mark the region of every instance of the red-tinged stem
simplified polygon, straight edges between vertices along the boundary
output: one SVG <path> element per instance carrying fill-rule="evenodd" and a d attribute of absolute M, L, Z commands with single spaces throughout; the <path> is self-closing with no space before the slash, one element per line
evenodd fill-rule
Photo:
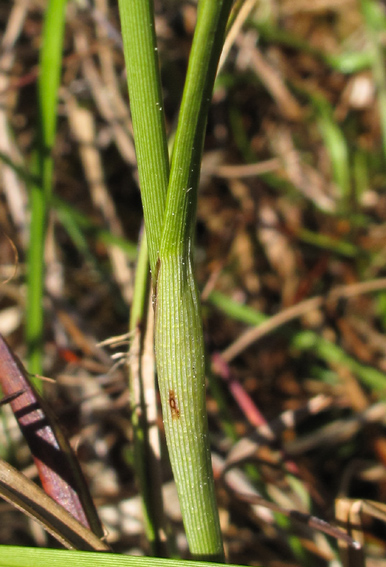
<path fill-rule="evenodd" d="M 62 431 L 50 409 L 31 385 L 26 371 L 21 363 L 11 350 L 4 339 L 0 334 L 0 386 L 4 395 L 11 400 L 10 404 L 23 434 L 30 448 L 44 491 L 81 523 L 90 529 L 99 537 L 103 537 L 103 530 L 85 480 L 79 464 L 67 439 Z"/>

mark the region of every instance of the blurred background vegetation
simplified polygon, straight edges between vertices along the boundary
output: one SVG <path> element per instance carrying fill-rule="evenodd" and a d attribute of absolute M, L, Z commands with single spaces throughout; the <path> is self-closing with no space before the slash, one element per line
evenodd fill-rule
<path fill-rule="evenodd" d="M 275 565 L 338 565 L 336 541 L 255 503 L 258 494 L 282 508 L 300 511 L 334 522 L 336 498 L 341 509 L 351 499 L 363 501 L 359 536 L 364 538 L 367 557 L 379 565 L 386 554 L 382 504 L 386 496 L 386 74 L 385 70 L 386 16 L 384 3 L 371 0 L 244 0 L 230 29 L 209 115 L 198 207 L 196 266 L 202 298 L 208 362 L 208 406 L 220 511 L 228 560 L 233 563 Z M 138 494 L 133 474 L 127 377 L 119 352 L 96 344 L 128 330 L 142 215 L 126 85 L 117 3 L 110 0 L 68 1 L 54 159 L 54 187 L 45 248 L 44 337 L 44 375 L 55 378 L 55 384 L 45 384 L 46 394 L 74 442 L 115 551 L 147 553 Z M 0 330 L 21 358 L 25 360 L 26 260 L 29 243 L 29 172 L 39 128 L 37 89 L 39 52 L 45 1 L 19 0 L 0 3 L 0 261 Z M 156 1 L 155 6 L 168 132 L 173 135 L 196 17 L 196 2 Z M 7 504 L 0 504 L 0 543 L 49 546 L 55 543 Z M 35 472 L 8 408 L 3 408 L 1 424 L 0 456 L 34 478 Z M 163 467 L 166 513 L 172 525 L 176 549 L 183 557 L 187 550 L 165 449 Z M 234 469 L 220 477 L 225 463 Z"/>

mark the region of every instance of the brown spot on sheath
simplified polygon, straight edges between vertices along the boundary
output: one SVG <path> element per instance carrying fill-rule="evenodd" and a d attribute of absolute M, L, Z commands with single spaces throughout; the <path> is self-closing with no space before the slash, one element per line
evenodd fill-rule
<path fill-rule="evenodd" d="M 176 398 L 174 390 L 170 389 L 169 392 L 169 405 L 171 410 L 171 414 L 173 419 L 179 419 L 180 417 L 180 411 L 178 407 Z"/>

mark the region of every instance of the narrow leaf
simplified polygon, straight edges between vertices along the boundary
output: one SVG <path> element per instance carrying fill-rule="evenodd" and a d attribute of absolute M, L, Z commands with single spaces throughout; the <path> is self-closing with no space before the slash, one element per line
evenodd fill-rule
<path fill-rule="evenodd" d="M 33 387 L 22 364 L 13 353 L 2 336 L 0 334 L 0 384 L 4 395 L 8 397 L 20 392 L 17 397 L 11 400 L 10 404 L 23 434 L 29 446 L 35 462 L 43 488 L 55 501 L 63 506 L 75 518 L 85 526 L 91 529 L 99 536 L 103 536 L 103 531 L 86 483 L 78 462 L 66 437 L 61 430 L 57 421 L 50 409 Z"/>
<path fill-rule="evenodd" d="M 7 463 L 0 459 L 0 496 L 38 522 L 54 537 L 63 545 L 70 549 L 109 551 L 109 547 L 92 532 L 77 521 L 61 506 L 56 503 L 34 483 Z M 3 550 L 0 546 L 0 565 L 4 565 Z M 23 565 L 32 565 L 28 559 Z"/>

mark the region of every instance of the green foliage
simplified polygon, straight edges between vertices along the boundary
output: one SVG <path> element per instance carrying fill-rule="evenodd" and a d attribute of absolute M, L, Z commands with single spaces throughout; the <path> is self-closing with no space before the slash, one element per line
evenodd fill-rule
<path fill-rule="evenodd" d="M 46 11 L 42 41 L 38 89 L 39 111 L 39 129 L 36 153 L 34 157 L 32 169 L 38 179 L 30 185 L 30 205 L 31 213 L 30 236 L 30 244 L 28 253 L 26 334 L 26 338 L 28 347 L 29 369 L 31 373 L 42 374 L 43 297 L 44 281 L 44 256 L 45 240 L 52 189 L 53 167 L 52 151 L 54 146 L 57 117 L 56 109 L 62 64 L 62 52 L 64 29 L 66 0 L 50 0 Z M 36 382 L 36 386 L 40 388 L 40 382 Z"/>
<path fill-rule="evenodd" d="M 203 336 L 199 300 L 192 265 L 193 243 L 199 174 L 208 109 L 231 2 L 214 0 L 199 3 L 197 21 L 174 145 L 169 179 L 167 151 L 153 15 L 151 2 L 137 0 L 128 4 L 122 0 L 120 7 L 129 90 L 144 212 L 155 298 L 155 340 L 158 377 L 168 449 L 180 500 L 190 551 L 194 556 L 215 560 L 224 559 L 212 474 L 205 402 L 205 370 Z M 167 197 L 165 191 L 168 182 Z"/>
<path fill-rule="evenodd" d="M 173 559 L 164 559 L 134 556 L 75 551 L 32 548 L 11 546 L 1 546 L 0 567 L 24 567 L 27 565 L 30 567 L 50 567 L 54 564 L 58 567 L 65 567 L 69 564 L 75 564 L 79 567 L 205 567 L 207 563 L 196 561 L 184 561 Z M 210 563 L 214 567 L 218 566 L 222 564 Z"/>

